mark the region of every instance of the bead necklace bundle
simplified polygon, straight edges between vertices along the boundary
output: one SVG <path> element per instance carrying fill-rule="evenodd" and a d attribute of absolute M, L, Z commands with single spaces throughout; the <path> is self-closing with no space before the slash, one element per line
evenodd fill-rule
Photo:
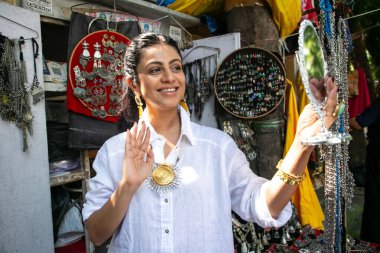
<path fill-rule="evenodd" d="M 211 80 L 217 64 L 217 55 L 213 55 L 200 59 L 196 60 L 193 62 L 186 63 L 184 66 L 186 77 L 186 99 L 189 110 L 190 115 L 194 114 L 194 115 L 199 121 L 202 117 L 205 103 L 207 102 L 211 95 L 211 90 L 212 84 Z"/>
<path fill-rule="evenodd" d="M 24 153 L 28 149 L 27 140 L 27 132 L 32 135 L 32 123 L 33 117 L 30 106 L 28 89 L 29 85 L 27 82 L 25 64 L 22 49 L 22 47 L 25 42 L 24 38 L 10 40 L 6 37 L 1 35 L 0 42 L 0 47 L 2 51 L 0 54 L 1 61 L 0 70 L 0 115 L 3 120 L 14 123 L 22 132 L 23 142 L 23 149 Z M 19 54 L 19 59 L 15 56 Z"/>
<path fill-rule="evenodd" d="M 335 24 L 335 13 L 331 11 L 331 5 L 330 8 L 321 8 L 322 18 L 320 22 L 321 26 L 320 33 L 322 45 L 326 41 L 325 49 L 329 52 L 327 59 L 330 74 L 334 77 L 336 83 L 339 87 L 339 91 L 337 104 L 345 110 L 339 117 L 336 123 L 332 126 L 332 130 L 338 132 L 343 143 L 323 147 L 325 163 L 325 237 L 327 242 L 324 246 L 324 251 L 329 252 L 347 252 L 346 241 L 346 211 L 350 206 L 353 196 L 353 190 L 354 182 L 352 174 L 348 169 L 348 162 L 349 158 L 348 151 L 348 143 L 350 139 L 348 132 L 348 112 L 346 104 L 348 100 L 348 83 L 347 74 L 348 52 L 347 31 L 343 18 L 338 18 L 338 25 Z M 329 0 L 321 1 L 321 5 L 325 7 L 329 5 Z"/>

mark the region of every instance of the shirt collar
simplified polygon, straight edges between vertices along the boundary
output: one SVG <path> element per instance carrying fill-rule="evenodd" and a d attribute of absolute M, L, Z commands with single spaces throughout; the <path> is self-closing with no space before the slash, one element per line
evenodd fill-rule
<path fill-rule="evenodd" d="M 189 114 L 180 106 L 179 107 L 181 123 L 181 136 L 185 136 L 191 145 L 195 145 L 196 141 L 191 127 L 191 122 Z M 157 139 L 160 139 L 160 135 L 156 132 L 151 124 L 150 125 L 147 109 L 144 109 L 141 119 L 139 120 L 141 123 L 142 119 L 150 129 L 151 131 L 151 141 L 153 141 Z"/>

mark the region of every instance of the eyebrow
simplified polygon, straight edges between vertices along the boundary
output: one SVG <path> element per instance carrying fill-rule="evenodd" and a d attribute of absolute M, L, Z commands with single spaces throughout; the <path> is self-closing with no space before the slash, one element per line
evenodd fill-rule
<path fill-rule="evenodd" d="M 156 64 L 163 65 L 163 62 L 159 61 L 151 61 L 153 62 L 149 62 L 146 66 L 148 66 L 152 64 Z M 172 60 L 168 63 L 171 64 L 177 61 L 181 63 L 182 64 L 181 60 L 178 58 Z"/>

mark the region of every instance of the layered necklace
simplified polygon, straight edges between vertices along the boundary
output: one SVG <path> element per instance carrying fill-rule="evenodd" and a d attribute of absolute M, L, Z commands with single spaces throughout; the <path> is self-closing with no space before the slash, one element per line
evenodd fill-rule
<path fill-rule="evenodd" d="M 32 122 L 34 117 L 32 113 L 29 99 L 30 85 L 27 81 L 26 63 L 25 63 L 23 51 L 22 51 L 25 41 L 23 37 L 19 39 L 10 39 L 0 34 L 0 118 L 5 121 L 13 123 L 22 131 L 23 147 L 24 152 L 28 149 L 27 137 L 27 133 L 32 134 Z"/>

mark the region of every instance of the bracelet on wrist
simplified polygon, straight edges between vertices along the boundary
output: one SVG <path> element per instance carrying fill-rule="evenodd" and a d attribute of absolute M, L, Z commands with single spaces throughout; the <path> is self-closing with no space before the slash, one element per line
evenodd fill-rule
<path fill-rule="evenodd" d="M 278 170 L 276 174 L 283 182 L 289 185 L 295 185 L 300 183 L 304 180 L 306 176 L 305 172 L 301 175 L 293 175 L 282 170 L 281 166 L 282 162 L 282 158 L 278 163 L 276 167 Z"/>

